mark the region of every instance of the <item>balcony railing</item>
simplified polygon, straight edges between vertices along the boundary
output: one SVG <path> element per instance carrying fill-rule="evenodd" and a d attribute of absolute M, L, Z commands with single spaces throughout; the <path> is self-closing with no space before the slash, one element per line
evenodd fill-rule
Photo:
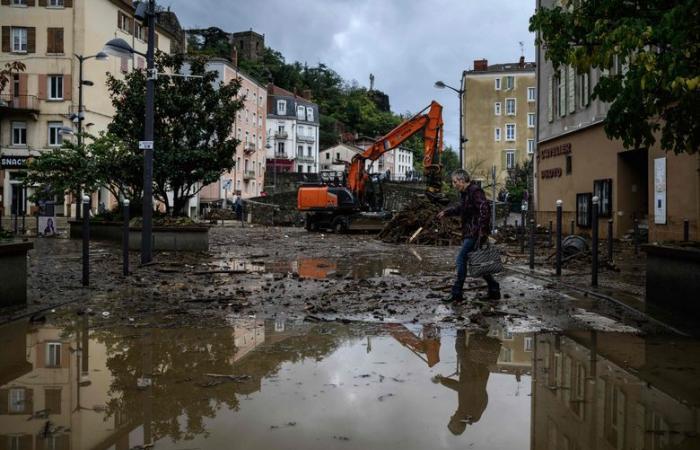
<path fill-rule="evenodd" d="M 255 171 L 253 171 L 247 170 L 249 171 L 245 171 L 243 175 L 244 180 L 251 180 L 255 178 Z"/>
<path fill-rule="evenodd" d="M 315 140 L 315 136 L 311 135 L 299 134 L 297 134 L 297 140 L 303 142 L 314 142 Z"/>
<path fill-rule="evenodd" d="M 282 158 L 286 159 L 288 157 L 286 153 L 287 152 L 275 152 L 275 158 Z"/>
<path fill-rule="evenodd" d="M 39 112 L 39 107 L 37 96 L 31 95 L 22 95 L 2 94 L 0 97 L 0 108 L 9 110 L 20 111 Z"/>
<path fill-rule="evenodd" d="M 298 161 L 311 162 L 315 162 L 315 160 L 314 156 L 302 155 L 297 154 L 296 156 L 296 160 Z"/>
<path fill-rule="evenodd" d="M 276 131 L 274 135 L 275 139 L 287 139 L 288 137 L 288 133 L 285 131 Z"/>
<path fill-rule="evenodd" d="M 244 145 L 244 153 L 249 154 L 254 153 L 256 149 L 255 147 L 255 143 L 251 142 L 249 142 Z"/>

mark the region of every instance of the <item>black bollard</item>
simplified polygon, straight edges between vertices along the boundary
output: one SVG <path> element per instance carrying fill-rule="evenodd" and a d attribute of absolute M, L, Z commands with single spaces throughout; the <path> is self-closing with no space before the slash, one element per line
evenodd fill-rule
<path fill-rule="evenodd" d="M 634 219 L 633 242 L 634 240 L 634 252 L 636 256 L 639 252 L 640 237 L 639 236 L 639 223 L 638 219 Z"/>
<path fill-rule="evenodd" d="M 683 230 L 683 240 L 684 242 L 688 242 L 689 240 L 689 221 L 688 219 L 684 219 Z"/>
<path fill-rule="evenodd" d="M 529 224 L 529 266 L 531 270 L 534 270 L 535 262 L 534 242 L 535 236 L 535 221 L 532 219 L 530 219 Z"/>
<path fill-rule="evenodd" d="M 609 218 L 608 222 L 607 235 L 607 259 L 609 263 L 613 263 L 613 220 Z"/>
<path fill-rule="evenodd" d="M 523 213 L 522 230 L 521 229 L 520 249 L 520 253 L 524 255 L 525 249 L 526 234 L 527 232 L 525 219 Z"/>
<path fill-rule="evenodd" d="M 89 203 L 90 199 L 88 196 L 83 196 L 83 217 L 82 236 L 83 240 L 82 251 L 82 286 L 89 286 L 89 253 L 90 225 L 89 221 L 90 215 L 90 207 Z"/>
<path fill-rule="evenodd" d="M 573 220 L 571 220 L 570 225 L 570 234 L 573 235 L 575 234 L 575 221 Z"/>
<path fill-rule="evenodd" d="M 562 229 L 563 225 L 562 220 L 562 201 L 557 199 L 556 206 L 556 267 L 556 275 L 561 277 L 562 255 Z"/>
<path fill-rule="evenodd" d="M 592 202 L 592 245 L 591 249 L 592 261 L 592 268 L 591 285 L 594 287 L 598 285 L 598 257 L 599 225 L 598 220 L 599 198 L 594 195 Z"/>
<path fill-rule="evenodd" d="M 123 202 L 123 230 L 122 243 L 123 265 L 123 275 L 128 277 L 129 273 L 129 232 L 130 210 L 130 202 L 127 198 Z"/>
<path fill-rule="evenodd" d="M 245 204 L 241 199 L 241 204 L 240 208 L 241 214 L 241 228 L 243 228 L 245 219 L 244 220 L 245 214 Z"/>
<path fill-rule="evenodd" d="M 553 232 L 553 223 L 550 219 L 549 223 L 548 236 L 548 243 L 549 247 L 551 247 L 553 242 L 552 238 Z"/>

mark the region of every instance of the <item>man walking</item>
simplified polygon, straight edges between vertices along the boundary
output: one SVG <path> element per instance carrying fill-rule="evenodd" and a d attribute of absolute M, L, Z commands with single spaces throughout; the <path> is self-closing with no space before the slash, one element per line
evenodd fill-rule
<path fill-rule="evenodd" d="M 487 241 L 491 226 L 490 222 L 491 218 L 489 205 L 483 190 L 475 183 L 471 181 L 468 173 L 462 169 L 453 170 L 451 177 L 453 186 L 460 192 L 461 199 L 458 205 L 444 210 L 437 214 L 438 219 L 448 216 L 461 215 L 463 243 L 456 260 L 456 269 L 457 275 L 456 280 L 451 290 L 451 296 L 445 301 L 452 302 L 459 302 L 463 300 L 463 286 L 466 276 L 467 257 L 470 252 Z M 500 287 L 491 274 L 483 276 L 488 286 L 488 298 L 494 300 L 501 299 Z"/>

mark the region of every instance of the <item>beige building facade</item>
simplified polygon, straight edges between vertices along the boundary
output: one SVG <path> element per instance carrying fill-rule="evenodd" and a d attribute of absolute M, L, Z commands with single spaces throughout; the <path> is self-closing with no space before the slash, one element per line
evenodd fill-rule
<path fill-rule="evenodd" d="M 32 194 L 31 188 L 25 193 L 21 187 L 28 158 L 39 155 L 43 151 L 60 146 L 65 136 L 57 131 L 62 127 L 76 128 L 79 98 L 79 62 L 75 55 L 89 56 L 96 55 L 111 38 L 122 38 L 139 52 L 146 53 L 146 27 L 134 17 L 132 2 L 120 0 L 3 0 L 0 6 L 1 43 L 0 65 L 13 61 L 20 61 L 26 65 L 26 70 L 14 76 L 0 97 L 0 152 L 2 156 L 0 171 L 0 211 L 5 215 L 31 213 L 34 205 L 26 198 Z M 83 64 L 83 79 L 93 83 L 83 86 L 83 131 L 93 134 L 105 130 L 114 112 L 106 85 L 108 71 L 118 77 L 134 68 L 145 68 L 146 64 L 144 57 L 134 55 L 130 57 L 110 57 L 106 60 L 87 59 Z M 156 44 L 159 50 L 169 52 L 177 37 L 158 25 Z M 73 199 L 57 199 L 57 215 L 70 214 L 70 203 L 60 204 Z M 110 201 L 107 191 L 103 189 L 94 195 L 93 205 Z"/>
<path fill-rule="evenodd" d="M 464 144 L 463 166 L 471 173 L 473 180 L 484 181 L 490 179 L 492 166 L 496 166 L 497 183 L 502 186 L 505 182 L 509 169 L 522 164 L 532 157 L 535 148 L 536 100 L 535 64 L 521 58 L 520 62 L 489 65 L 487 60 L 475 60 L 473 69 L 463 73 L 462 82 L 463 96 L 462 100 L 464 137 L 469 140 Z"/>

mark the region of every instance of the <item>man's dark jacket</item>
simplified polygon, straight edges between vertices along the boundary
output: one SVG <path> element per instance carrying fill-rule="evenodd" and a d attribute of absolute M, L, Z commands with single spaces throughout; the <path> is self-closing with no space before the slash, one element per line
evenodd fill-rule
<path fill-rule="evenodd" d="M 486 198 L 483 189 L 472 181 L 461 194 L 461 199 L 459 204 L 445 210 L 446 216 L 455 216 L 460 215 L 462 223 L 462 232 L 463 238 L 478 238 L 485 239 L 490 233 L 491 223 L 490 207 L 489 202 Z"/>

